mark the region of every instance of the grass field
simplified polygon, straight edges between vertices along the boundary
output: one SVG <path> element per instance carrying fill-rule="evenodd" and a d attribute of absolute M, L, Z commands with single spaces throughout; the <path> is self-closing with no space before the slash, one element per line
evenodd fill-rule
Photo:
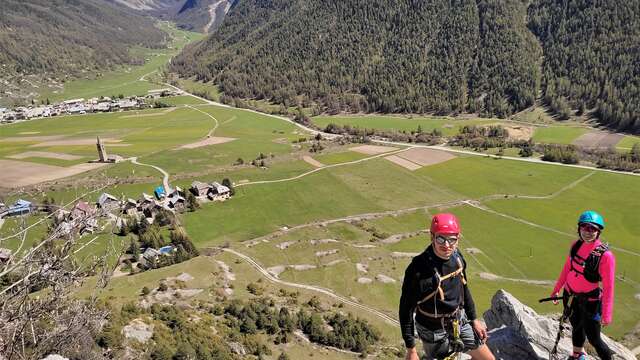
<path fill-rule="evenodd" d="M 313 123 L 322 128 L 331 123 L 339 125 L 347 125 L 356 126 L 362 128 L 370 128 L 386 130 L 411 131 L 416 131 L 419 125 L 424 132 L 429 132 L 434 129 L 438 129 L 442 131 L 444 135 L 454 135 L 458 133 L 458 129 L 465 125 L 484 125 L 498 123 L 499 119 L 459 119 L 448 117 L 413 117 L 387 116 L 381 115 L 377 116 L 373 115 L 364 115 L 362 116 L 318 116 L 312 118 Z"/>
<path fill-rule="evenodd" d="M 191 93 L 197 94 L 204 97 L 215 101 L 219 101 L 221 95 L 219 90 L 216 85 L 207 84 L 189 79 L 179 79 L 178 82 L 180 88 Z"/>
<path fill-rule="evenodd" d="M 590 132 L 588 128 L 573 127 L 563 126 L 555 126 L 551 127 L 547 127 L 537 128 L 535 132 L 533 137 L 533 141 L 543 143 L 570 144 L 579 137 L 585 133 Z"/>
<path fill-rule="evenodd" d="M 603 212 L 609 225 L 603 237 L 615 247 L 619 275 L 614 322 L 605 332 L 619 338 L 640 322 L 640 312 L 635 294 L 640 293 L 640 271 L 634 266 L 640 253 L 640 245 L 635 241 L 640 233 L 636 212 L 640 178 L 581 169 L 463 155 L 446 162 L 409 171 L 381 158 L 358 163 L 324 169 L 297 179 L 291 179 L 315 169 L 300 158 L 306 154 L 326 165 L 340 164 L 368 157 L 334 144 L 321 154 L 309 153 L 307 147 L 292 142 L 307 135 L 294 125 L 275 118 L 246 111 L 204 104 L 191 96 L 163 100 L 178 108 L 43 119 L 0 127 L 0 138 L 59 135 L 71 140 L 100 137 L 121 140 L 107 144 L 107 151 L 127 157 L 136 155 L 141 162 L 158 166 L 169 172 L 171 184 L 186 187 L 194 180 L 217 181 L 229 177 L 236 185 L 236 195 L 229 201 L 204 204 L 198 211 L 181 215 L 181 221 L 198 247 L 202 248 L 230 243 L 231 248 L 251 256 L 264 266 L 312 264 L 317 268 L 298 272 L 289 268 L 279 275 L 284 280 L 327 288 L 396 317 L 401 282 L 409 257 L 393 257 L 394 252 L 421 252 L 428 243 L 427 234 L 413 235 L 394 243 L 384 243 L 373 233 L 389 235 L 413 233 L 426 228 L 430 215 L 443 211 L 454 212 L 462 222 L 464 237 L 460 244 L 469 266 L 469 278 L 479 313 L 488 309 L 492 295 L 502 287 L 539 312 L 559 312 L 551 305 L 539 305 L 536 300 L 548 295 L 552 285 L 533 285 L 517 280 L 555 280 L 575 232 L 575 217 L 583 210 L 591 208 Z M 235 297 L 250 298 L 245 285 L 261 277 L 254 269 L 228 253 L 211 258 L 203 256 L 175 266 L 114 279 L 103 295 L 118 305 L 136 299 L 142 286 L 155 287 L 161 279 L 186 271 L 196 278 L 188 286 L 206 289 L 199 299 L 210 297 L 217 267 L 215 260 L 224 260 L 236 272 Z M 124 162 L 69 179 L 69 183 L 50 194 L 45 188 L 33 196 L 52 195 L 59 202 L 68 201 L 93 188 L 82 180 L 117 179 L 131 181 L 105 189 L 116 196 L 139 198 L 142 192 L 151 193 L 160 183 L 160 173 L 154 169 Z M 420 126 L 425 131 L 439 129 L 448 135 L 456 134 L 460 126 L 499 123 L 494 119 L 457 119 L 441 117 L 337 116 L 312 118 L 321 128 L 329 123 L 411 131 Z M 131 91 L 138 91 L 138 78 L 158 68 L 154 63 L 176 47 L 136 70 L 89 84 L 69 83 L 67 96 L 91 97 L 85 93 L 108 91 L 109 86 L 124 86 Z M 68 166 L 96 157 L 95 145 L 43 145 L 36 150 L 83 156 L 73 161 L 32 157 L 22 161 Z M 389 214 L 357 223 L 340 222 L 285 231 L 272 239 L 249 248 L 240 243 L 295 226 L 363 214 L 412 208 L 403 214 Z M 570 126 L 537 127 L 533 140 L 541 142 L 570 143 L 589 130 Z M 0 158 L 27 152 L 44 140 L 13 141 L 0 145 Z M 112 240 L 119 244 L 129 239 L 103 234 L 79 255 L 85 256 L 103 252 Z M 399 331 L 366 312 L 357 312 L 382 328 L 389 344 L 400 343 Z M 207 139 L 207 135 L 236 139 L 228 142 L 189 149 L 177 149 L 183 145 Z M 182 79 L 190 89 L 205 91 L 214 99 L 220 96 L 216 88 Z M 16 229 L 18 219 L 8 219 L 0 230 L 0 236 L 6 236 Z M 27 246 L 39 240 L 47 229 L 40 227 L 28 232 Z M 263 152 L 268 166 L 263 169 L 247 164 Z M 291 354 L 308 355 L 310 347 L 291 348 Z M 335 353 L 314 352 L 314 358 L 337 358 Z M 626 136 L 617 146 L 630 146 L 638 139 Z M 380 273 L 397 281 L 386 283 L 374 279 Z M 356 268 L 356 262 L 369 266 L 366 275 Z M 13 239 L 1 245 L 16 248 L 19 240 Z M 496 274 L 497 281 L 480 277 L 481 273 Z M 371 284 L 357 283 L 360 276 L 372 278 Z M 537 122 L 536 110 L 526 119 L 522 121 Z M 293 241 L 287 249 L 279 249 L 275 245 Z M 320 256 L 316 252 L 338 250 L 335 254 Z M 338 240 L 314 245 L 310 240 Z M 23 194 L 13 194 L 5 200 L 14 200 Z M 86 197 L 94 202 L 100 192 Z M 241 157 L 245 165 L 233 165 Z M 275 181 L 271 183 L 251 184 L 256 181 Z M 30 224 L 38 217 L 26 218 Z"/>
<path fill-rule="evenodd" d="M 625 151 L 627 151 L 631 149 L 634 145 L 640 143 L 640 137 L 636 136 L 626 136 L 616 145 L 618 149 Z"/>
<path fill-rule="evenodd" d="M 52 102 L 77 98 L 87 98 L 103 96 L 110 96 L 122 94 L 126 96 L 137 95 L 146 95 L 148 90 L 164 87 L 147 81 L 141 81 L 141 77 L 148 76 L 163 68 L 170 58 L 175 55 L 188 43 L 201 39 L 204 35 L 179 29 L 161 22 L 160 28 L 167 32 L 172 39 L 167 49 L 151 49 L 137 48 L 131 49 L 131 53 L 145 59 L 145 64 L 138 66 L 123 66 L 118 69 L 97 75 L 93 74 L 88 79 L 79 79 L 64 83 L 64 90 L 49 90 L 39 94 L 38 101 L 48 99 Z"/>

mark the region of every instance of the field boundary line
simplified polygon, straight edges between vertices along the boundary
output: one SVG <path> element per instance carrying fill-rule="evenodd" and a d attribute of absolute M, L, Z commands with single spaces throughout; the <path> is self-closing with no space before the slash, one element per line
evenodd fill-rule
<path fill-rule="evenodd" d="M 398 328 L 400 325 L 398 320 L 376 309 L 348 299 L 336 293 L 331 290 L 320 287 L 309 285 L 294 283 L 281 280 L 273 276 L 253 259 L 246 255 L 232 249 L 226 248 L 220 249 L 239 257 L 259 271 L 263 275 L 271 282 L 287 286 L 318 292 L 331 297 L 346 304 L 367 312 L 376 316 L 388 323 Z"/>
<path fill-rule="evenodd" d="M 374 159 L 375 159 L 403 152 L 408 150 L 408 148 L 405 148 L 377 155 L 357 160 L 341 163 L 328 165 L 308 171 L 293 177 L 283 179 L 271 180 L 265 180 L 243 183 L 234 186 L 239 187 L 251 185 L 264 184 L 284 182 L 290 181 L 297 180 L 305 176 L 310 175 L 316 172 L 331 168 L 342 166 L 351 165 Z"/>

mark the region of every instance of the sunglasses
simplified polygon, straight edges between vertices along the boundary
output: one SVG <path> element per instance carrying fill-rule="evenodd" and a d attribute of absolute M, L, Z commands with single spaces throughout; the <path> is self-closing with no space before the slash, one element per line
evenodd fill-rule
<path fill-rule="evenodd" d="M 582 224 L 580 224 L 580 228 L 581 230 L 585 230 L 591 232 L 596 232 L 601 230 L 598 227 L 585 223 Z"/>
<path fill-rule="evenodd" d="M 435 238 L 435 242 L 440 245 L 444 245 L 446 243 L 450 245 L 455 245 L 458 241 L 458 235 L 450 236 L 437 235 Z"/>

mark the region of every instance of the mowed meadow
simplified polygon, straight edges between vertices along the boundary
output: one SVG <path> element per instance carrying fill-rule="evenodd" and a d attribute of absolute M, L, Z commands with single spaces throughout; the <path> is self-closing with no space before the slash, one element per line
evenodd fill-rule
<path fill-rule="evenodd" d="M 640 198 L 640 177 L 600 171 L 466 155 L 411 171 L 386 159 L 387 154 L 375 155 L 352 151 L 358 144 L 330 144 L 320 153 L 308 152 L 309 144 L 298 144 L 297 139 L 311 136 L 287 121 L 253 112 L 199 103 L 189 98 L 174 99 L 176 108 L 36 120 L 0 127 L 3 157 L 29 150 L 34 142 L 6 142 L 6 138 L 45 135 L 64 135 L 64 139 L 105 137 L 119 141 L 107 143 L 107 150 L 167 170 L 172 186 L 188 187 L 193 180 L 216 181 L 229 177 L 236 185 L 234 197 L 227 201 L 203 204 L 197 211 L 181 214 L 181 221 L 196 245 L 203 249 L 224 245 L 249 256 L 283 280 L 325 288 L 396 317 L 402 277 L 411 255 L 422 251 L 429 242 L 425 230 L 431 215 L 443 211 L 454 212 L 462 221 L 463 235 L 460 247 L 468 263 L 470 281 L 480 313 L 488 309 L 493 294 L 502 287 L 538 311 L 558 312 L 560 308 L 538 304 L 536 300 L 548 296 L 575 235 L 575 220 L 581 211 L 592 208 L 604 214 L 608 224 L 603 238 L 611 243 L 619 263 L 614 321 L 604 332 L 618 338 L 633 329 L 640 320 L 638 301 L 640 270 L 633 266 L 640 254 L 636 198 Z M 142 192 L 151 193 L 161 180 L 160 173 L 151 168 L 124 162 L 71 178 L 81 180 L 91 176 L 135 180 L 134 184 L 122 182 L 105 190 L 115 195 L 138 198 Z M 95 144 L 78 146 L 53 144 L 43 150 L 95 158 Z M 46 193 L 62 203 L 94 188 L 85 184 Z M 129 239 L 104 234 L 82 254 L 103 251 L 112 240 L 124 243 Z M 234 140 L 190 149 L 180 147 L 210 138 L 206 135 Z M 157 270 L 116 280 L 141 286 Z M 135 289 L 113 287 L 109 294 L 124 298 L 136 296 Z M 198 274 L 199 260 L 181 265 L 181 271 Z M 246 164 L 262 153 L 266 156 L 266 168 Z M 236 272 L 248 271 L 254 279 L 260 277 L 251 267 L 234 265 Z M 326 166 L 320 168 L 302 160 L 306 155 Z M 43 228 L 28 235 L 33 243 L 43 235 Z M 7 223 L 2 229 L 3 237 L 18 223 Z M 403 155 L 403 147 L 388 148 L 388 153 Z M 399 342 L 399 332 L 388 337 Z M 86 198 L 93 201 L 100 194 L 94 193 Z M 233 165 L 241 157 L 245 165 Z"/>
<path fill-rule="evenodd" d="M 170 58 L 178 54 L 185 45 L 203 38 L 203 34 L 181 30 L 167 23 L 159 23 L 159 27 L 167 33 L 167 47 L 163 49 L 151 49 L 139 47 L 130 49 L 132 55 L 144 61 L 144 65 L 134 65 L 124 66 L 98 74 L 93 74 L 84 79 L 80 78 L 66 82 L 62 89 L 48 89 L 40 93 L 37 101 L 46 101 L 55 102 L 77 98 L 88 98 L 104 96 L 117 96 L 121 94 L 125 96 L 140 95 L 146 95 L 149 90 L 165 87 L 151 82 L 160 70 L 169 62 Z"/>

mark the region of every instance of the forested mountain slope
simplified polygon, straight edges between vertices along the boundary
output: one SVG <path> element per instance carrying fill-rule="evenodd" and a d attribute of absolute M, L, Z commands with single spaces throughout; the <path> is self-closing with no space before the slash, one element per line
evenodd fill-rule
<path fill-rule="evenodd" d="M 589 1 L 585 0 L 572 1 L 538 0 L 529 8 L 530 28 L 540 39 L 543 44 L 545 57 L 543 75 L 545 98 L 562 117 L 571 109 L 582 111 L 595 107 L 595 114 L 603 124 L 622 130 L 640 132 L 640 0 Z"/>
<path fill-rule="evenodd" d="M 111 65 L 129 63 L 135 60 L 129 55 L 129 49 L 136 45 L 151 47 L 161 46 L 164 42 L 164 33 L 155 27 L 153 21 L 133 13 L 126 8 L 101 0 L 1 0 L 0 8 L 0 75 L 9 76 L 16 73 L 31 74 L 66 74 L 84 70 L 103 69 Z"/>
<path fill-rule="evenodd" d="M 343 109 L 391 112 L 459 112 L 476 109 L 505 115 L 532 104 L 537 92 L 536 80 L 541 50 L 525 23 L 526 8 L 518 1 L 489 0 L 476 2 L 471 0 L 421 2 L 404 0 L 334 0 L 317 2 L 308 0 L 274 1 L 245 0 L 240 2 L 229 14 L 222 27 L 208 40 L 186 50 L 174 63 L 174 68 L 186 75 L 194 74 L 205 80 L 214 79 L 228 96 L 268 98 L 277 102 L 294 103 L 297 94 L 319 102 L 331 109 Z"/>
<path fill-rule="evenodd" d="M 506 116 L 529 106 L 541 95 L 561 119 L 578 110 L 596 109 L 593 114 L 609 125 L 628 130 L 640 130 L 637 113 L 640 108 L 638 90 L 640 53 L 638 37 L 640 16 L 640 0 L 600 2 L 536 0 L 530 3 L 514 0 L 458 0 L 454 1 L 370 0 L 243 0 L 230 12 L 221 28 L 207 40 L 186 49 L 173 63 L 173 69 L 183 75 L 216 82 L 228 97 L 268 99 L 277 103 L 289 104 L 316 102 L 329 111 L 432 112 L 446 113 L 477 112 L 486 115 Z"/>

